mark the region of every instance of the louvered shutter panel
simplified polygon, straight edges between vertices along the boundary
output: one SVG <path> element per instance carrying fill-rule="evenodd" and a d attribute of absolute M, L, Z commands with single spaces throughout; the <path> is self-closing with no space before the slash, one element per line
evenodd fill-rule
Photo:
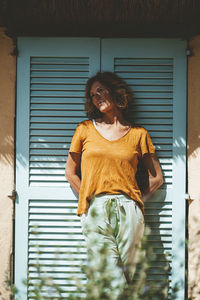
<path fill-rule="evenodd" d="M 77 205 L 77 199 L 66 180 L 64 175 L 66 158 L 74 131 L 78 123 L 86 118 L 84 112 L 84 89 L 87 79 L 98 71 L 100 67 L 100 50 L 99 39 L 81 39 L 77 38 L 65 39 L 60 38 L 56 39 L 20 38 L 19 42 L 18 73 L 17 98 L 17 169 L 16 173 L 18 200 L 16 206 L 16 252 L 15 275 L 17 287 L 28 296 L 23 299 L 33 299 L 32 288 L 38 283 L 39 275 L 36 264 L 41 266 L 40 277 L 47 273 L 63 291 L 62 296 L 66 299 L 70 293 L 76 293 L 74 276 L 84 282 L 85 278 L 81 271 L 80 267 L 82 260 L 86 259 L 86 250 L 79 219 L 76 215 Z M 21 280 L 26 278 L 28 272 L 30 278 L 27 291 Z M 42 295 L 47 295 L 47 291 L 43 290 Z M 52 291 L 52 297 L 56 293 Z"/>
<path fill-rule="evenodd" d="M 164 184 L 145 205 L 145 223 L 151 228 L 151 232 L 148 238 L 150 244 L 156 254 L 156 259 L 148 271 L 148 281 L 152 280 L 157 282 L 158 286 L 165 280 L 169 280 L 170 286 L 174 285 L 177 281 L 184 283 L 185 249 L 185 171 L 186 167 L 185 163 L 186 117 L 186 57 L 185 53 L 186 45 L 185 41 L 178 40 L 148 39 L 106 39 L 102 41 L 102 71 L 113 71 L 124 79 L 130 86 L 134 93 L 134 104 L 132 113 L 135 123 L 143 126 L 148 130 L 156 148 L 156 152 L 162 168 L 164 179 Z M 184 299 L 184 289 L 180 289 L 176 299 Z M 166 273 L 164 266 L 169 264 L 171 268 Z M 168 259 L 165 258 L 165 253 L 169 254 Z"/>
<path fill-rule="evenodd" d="M 186 71 L 185 42 L 177 40 L 143 39 L 108 39 L 102 40 L 102 49 L 100 45 L 100 39 L 60 38 L 20 38 L 18 43 L 19 47 L 17 82 L 17 111 L 16 152 L 17 156 L 16 165 L 16 186 L 18 195 L 16 206 L 15 281 L 18 288 L 31 298 L 32 285 L 37 283 L 38 275 L 35 265 L 37 256 L 43 271 L 48 273 L 63 290 L 65 298 L 71 292 L 76 292 L 73 275 L 84 281 L 85 277 L 80 271 L 80 262 L 87 257 L 79 220 L 76 216 L 77 200 L 64 177 L 64 170 L 66 157 L 74 130 L 77 124 L 85 118 L 83 111 L 83 103 L 84 85 L 88 77 L 100 70 L 100 57 L 102 70 L 114 71 L 126 80 L 133 89 L 135 97 L 133 116 L 136 122 L 148 129 L 156 148 L 163 171 L 165 184 L 146 205 L 145 212 L 145 219 L 152 229 L 149 241 L 158 255 L 158 259 L 150 270 L 148 280 L 155 280 L 159 283 L 167 278 L 174 282 L 178 279 L 184 279 L 184 245 L 179 242 L 184 241 L 185 225 L 184 189 L 185 185 L 185 77 Z M 167 274 L 163 273 L 162 267 L 165 263 L 164 252 L 170 252 L 171 273 Z M 25 277 L 29 270 L 30 282 L 27 291 L 21 280 Z M 184 291 L 180 291 L 177 299 L 184 299 Z M 178 252 L 179 260 L 171 257 Z M 56 259 L 55 254 L 58 248 L 60 252 Z M 36 252 L 39 246 L 40 253 Z"/>

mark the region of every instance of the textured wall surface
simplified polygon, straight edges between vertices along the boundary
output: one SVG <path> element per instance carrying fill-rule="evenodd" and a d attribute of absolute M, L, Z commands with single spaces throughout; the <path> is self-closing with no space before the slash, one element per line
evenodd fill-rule
<path fill-rule="evenodd" d="M 16 65 L 16 60 L 15 56 L 11 55 L 14 47 L 12 39 L 8 38 L 4 33 L 3 28 L 0 28 L 0 184 L 0 256 L 0 290 L 2 294 L 2 299 L 10 299 L 4 288 L 5 284 L 4 285 L 5 276 L 10 277 L 10 273 L 12 270 L 12 228 L 13 206 L 13 201 L 8 197 L 14 187 L 14 122 L 15 100 L 15 87 Z"/>
<path fill-rule="evenodd" d="M 188 62 L 188 181 L 189 193 L 192 200 L 189 209 L 189 295 L 191 299 L 200 300 L 200 36 L 197 36 L 191 39 L 189 44 L 191 49 L 192 49 L 193 55 L 189 57 Z"/>

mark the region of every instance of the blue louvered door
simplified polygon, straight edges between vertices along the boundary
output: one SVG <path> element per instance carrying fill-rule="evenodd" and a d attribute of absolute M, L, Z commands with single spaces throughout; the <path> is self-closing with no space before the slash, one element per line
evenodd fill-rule
<path fill-rule="evenodd" d="M 38 282 L 38 272 L 34 265 L 39 262 L 41 269 L 41 276 L 45 271 L 62 288 L 66 299 L 68 294 L 76 292 L 74 275 L 84 281 L 85 278 L 80 269 L 81 260 L 86 258 L 86 251 L 79 220 L 76 214 L 77 200 L 64 176 L 65 163 L 71 139 L 76 126 L 81 120 L 85 119 L 84 108 L 84 88 L 87 78 L 101 69 L 115 72 L 125 79 L 133 89 L 135 97 L 133 116 L 136 122 L 148 129 L 155 145 L 163 171 L 165 181 L 164 185 L 151 200 L 146 203 L 145 220 L 152 230 L 149 240 L 157 254 L 157 260 L 150 270 L 148 280 L 155 280 L 160 281 L 169 279 L 171 283 L 184 278 L 184 245 L 185 223 L 185 123 L 186 97 L 185 92 L 186 61 L 184 41 L 165 39 L 114 39 L 84 38 L 20 38 L 18 42 L 19 52 L 17 78 L 16 180 L 17 197 L 16 208 L 15 255 L 15 281 L 18 288 L 25 293 L 22 299 L 32 299 L 32 286 Z M 169 261 L 172 269 L 167 274 L 163 272 L 164 256 L 166 252 L 170 252 Z M 20 281 L 25 277 L 28 271 L 30 279 L 27 289 Z M 184 299 L 183 289 L 179 294 L 177 299 Z M 178 259 L 171 257 L 178 252 Z"/>
<path fill-rule="evenodd" d="M 178 283 L 180 289 L 177 295 L 177 299 L 184 300 L 185 264 L 185 197 L 186 175 L 186 42 L 181 40 L 159 39 L 106 39 L 102 41 L 102 69 L 113 71 L 126 80 L 133 90 L 134 94 L 134 104 L 132 113 L 135 123 L 144 126 L 149 132 L 156 148 L 156 152 L 162 167 L 164 179 L 164 184 L 145 205 L 145 223 L 150 227 L 151 231 L 148 239 L 156 256 L 156 260 L 152 265 L 148 272 L 148 281 L 154 280 L 159 285 L 165 280 L 169 280 L 169 292 L 171 287 Z M 166 271 L 164 267 L 166 263 L 170 265 L 170 269 Z M 165 256 L 166 252 L 169 254 L 167 261 Z"/>
<path fill-rule="evenodd" d="M 17 287 L 24 292 L 24 299 L 32 299 L 32 285 L 37 284 L 39 275 L 35 265 L 39 263 L 41 270 L 41 277 L 45 271 L 64 291 L 63 297 L 67 299 L 69 292 L 75 292 L 73 276 L 82 277 L 80 266 L 82 259 L 87 258 L 79 219 L 76 215 L 77 200 L 64 176 L 65 164 L 71 139 L 77 124 L 85 118 L 83 101 L 84 97 L 84 87 L 88 77 L 96 73 L 100 67 L 100 39 L 89 39 L 71 38 L 67 39 L 57 38 L 52 39 L 26 38 L 19 38 L 18 43 L 19 51 L 17 81 L 17 136 L 16 187 L 18 196 L 16 205 L 15 280 Z M 25 278 L 28 271 L 30 279 L 28 289 L 20 282 Z M 48 294 L 45 289 L 43 295 Z"/>

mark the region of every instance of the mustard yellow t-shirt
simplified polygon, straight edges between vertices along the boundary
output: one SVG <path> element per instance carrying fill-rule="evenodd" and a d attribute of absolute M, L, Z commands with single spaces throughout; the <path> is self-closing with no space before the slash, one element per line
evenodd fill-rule
<path fill-rule="evenodd" d="M 125 194 L 134 200 L 140 202 L 143 213 L 144 211 L 144 204 L 142 200 L 142 196 L 135 177 L 137 171 L 138 159 L 148 153 L 154 153 L 155 149 L 147 130 L 142 127 L 132 127 L 125 135 L 118 139 L 113 141 L 109 141 L 101 135 L 95 127 L 92 120 L 88 120 L 80 123 L 78 125 L 73 136 L 69 152 L 82 153 L 81 160 L 81 185 L 79 195 L 78 209 L 77 214 L 79 215 L 87 212 L 91 198 L 95 195 L 102 194 Z"/>

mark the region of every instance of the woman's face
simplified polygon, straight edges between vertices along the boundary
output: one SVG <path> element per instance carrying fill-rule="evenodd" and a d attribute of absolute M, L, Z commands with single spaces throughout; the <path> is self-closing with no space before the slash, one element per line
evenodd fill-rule
<path fill-rule="evenodd" d="M 90 90 L 90 96 L 94 105 L 101 113 L 105 113 L 111 110 L 115 107 L 115 104 L 113 103 L 111 95 L 108 89 L 98 81 L 97 81 L 93 83 Z"/>

